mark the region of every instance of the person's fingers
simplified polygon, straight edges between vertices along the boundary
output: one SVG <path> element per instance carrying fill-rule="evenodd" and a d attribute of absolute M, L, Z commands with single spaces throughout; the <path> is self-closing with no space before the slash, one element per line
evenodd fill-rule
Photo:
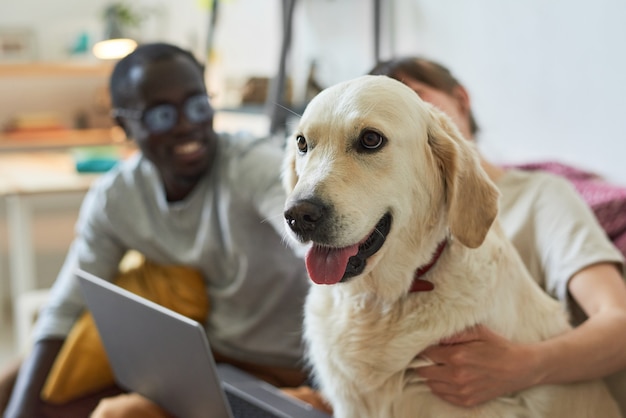
<path fill-rule="evenodd" d="M 457 356 L 460 350 L 457 346 L 451 345 L 435 345 L 427 348 L 423 351 L 420 355 L 427 358 L 436 365 L 449 364 L 452 357 Z"/>
<path fill-rule="evenodd" d="M 301 386 L 296 388 L 280 388 L 284 393 L 290 396 L 294 397 L 311 405 L 315 408 L 332 415 L 332 410 L 330 406 L 318 391 L 315 390 L 308 386 Z"/>
<path fill-rule="evenodd" d="M 465 407 L 474 406 L 484 402 L 492 398 L 492 396 L 488 390 L 470 385 L 463 385 L 459 386 L 445 382 L 427 381 L 427 384 L 433 394 L 446 401 L 456 405 Z"/>
<path fill-rule="evenodd" d="M 427 366 L 414 369 L 416 374 L 420 377 L 428 380 L 437 381 L 445 381 L 446 371 L 445 369 L 437 365 Z"/>
<path fill-rule="evenodd" d="M 439 343 L 445 345 L 459 344 L 471 342 L 485 339 L 489 337 L 489 329 L 481 325 L 475 325 L 475 326 L 467 328 L 458 333 L 446 338 L 442 339 Z"/>

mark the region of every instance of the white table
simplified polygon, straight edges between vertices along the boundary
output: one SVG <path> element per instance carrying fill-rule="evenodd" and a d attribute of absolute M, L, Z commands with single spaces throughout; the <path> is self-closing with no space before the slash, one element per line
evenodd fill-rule
<path fill-rule="evenodd" d="M 23 328 L 19 324 L 20 319 L 17 310 L 17 302 L 20 296 L 37 288 L 32 224 L 33 220 L 33 203 L 42 196 L 54 194 L 56 198 L 73 197 L 75 202 L 77 194 L 84 194 L 98 174 L 81 174 L 75 171 L 75 164 L 70 151 L 56 151 L 58 152 L 0 153 L 0 194 L 5 200 L 8 240 L 9 280 L 13 305 L 13 319 L 17 342 L 24 341 L 27 337 L 19 334 Z M 4 309 L 4 299 L 0 298 L 0 309 Z"/>

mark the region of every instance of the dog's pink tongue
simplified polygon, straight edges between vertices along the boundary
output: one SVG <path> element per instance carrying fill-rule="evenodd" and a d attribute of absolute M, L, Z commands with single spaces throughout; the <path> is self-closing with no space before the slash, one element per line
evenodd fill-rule
<path fill-rule="evenodd" d="M 343 276 L 346 269 L 347 264 L 350 257 L 358 254 L 358 243 L 352 246 L 336 249 L 314 245 L 310 248 L 306 255 L 306 268 L 311 279 L 318 284 L 334 284 L 339 282 Z"/>

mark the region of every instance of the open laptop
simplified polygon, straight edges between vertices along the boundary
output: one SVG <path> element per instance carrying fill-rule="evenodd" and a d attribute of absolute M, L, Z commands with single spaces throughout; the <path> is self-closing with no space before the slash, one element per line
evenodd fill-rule
<path fill-rule="evenodd" d="M 119 287 L 82 270 L 77 270 L 76 274 L 88 307 L 93 316 L 117 382 L 122 388 L 138 393 L 150 399 L 179 418 L 245 418 L 260 417 L 329 418 L 329 416 L 305 403 L 284 394 L 277 388 L 232 366 L 215 363 L 203 326 L 195 321 Z"/>

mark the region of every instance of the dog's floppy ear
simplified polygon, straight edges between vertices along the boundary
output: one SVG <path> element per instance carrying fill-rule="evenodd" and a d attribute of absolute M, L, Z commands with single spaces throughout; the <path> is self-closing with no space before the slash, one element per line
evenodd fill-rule
<path fill-rule="evenodd" d="M 448 223 L 451 233 L 464 245 L 471 248 L 475 248 L 481 245 L 490 227 L 497 215 L 499 192 L 480 165 L 478 155 L 471 143 L 464 139 L 448 117 L 436 109 L 432 109 L 432 117 L 428 132 L 428 141 L 442 174 L 445 185 L 445 194 L 448 210 Z"/>
<path fill-rule="evenodd" d="M 293 139 L 290 135 L 287 139 L 285 146 L 285 153 L 282 165 L 281 175 L 282 179 L 282 183 L 285 190 L 289 193 L 294 189 L 297 182 L 298 178 L 295 168 L 295 158 L 296 148 L 292 140 Z"/>

